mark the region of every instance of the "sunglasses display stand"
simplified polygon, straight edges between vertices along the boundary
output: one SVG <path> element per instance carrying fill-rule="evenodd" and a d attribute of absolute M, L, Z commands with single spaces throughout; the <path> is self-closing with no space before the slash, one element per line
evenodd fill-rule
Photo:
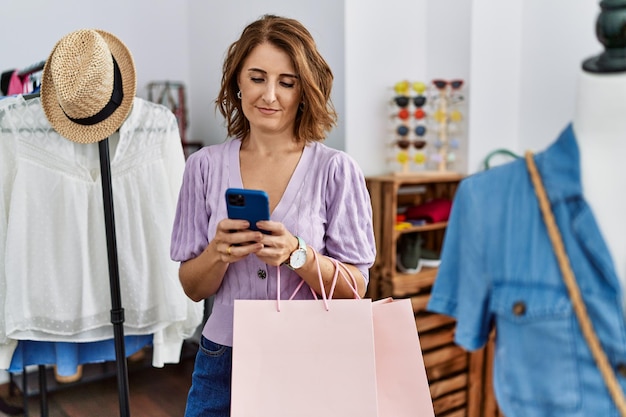
<path fill-rule="evenodd" d="M 439 173 L 446 173 L 453 170 L 458 160 L 458 152 L 462 142 L 460 135 L 462 131 L 463 114 L 460 108 L 464 100 L 461 91 L 464 84 L 463 80 L 448 80 L 434 79 L 429 86 L 421 81 L 411 82 L 404 80 L 396 83 L 393 88 L 394 94 L 390 104 L 390 117 L 393 133 L 390 145 L 391 153 L 388 158 L 392 172 L 396 175 L 413 175 L 417 174 L 432 175 Z"/>

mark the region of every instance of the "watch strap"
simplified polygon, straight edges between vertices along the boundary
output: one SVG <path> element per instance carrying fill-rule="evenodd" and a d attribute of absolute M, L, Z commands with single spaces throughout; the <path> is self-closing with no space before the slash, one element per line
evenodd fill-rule
<path fill-rule="evenodd" d="M 297 269 L 295 268 L 291 265 L 291 258 L 294 253 L 300 251 L 305 251 L 306 253 L 306 244 L 304 240 L 300 237 L 299 236 L 295 236 L 298 242 L 298 248 L 297 248 L 292 252 L 291 253 L 288 258 L 284 263 L 287 267 L 293 270 Z"/>
<path fill-rule="evenodd" d="M 306 244 L 304 240 L 300 237 L 299 236 L 295 236 L 298 241 L 298 248 L 295 250 L 306 250 Z"/>

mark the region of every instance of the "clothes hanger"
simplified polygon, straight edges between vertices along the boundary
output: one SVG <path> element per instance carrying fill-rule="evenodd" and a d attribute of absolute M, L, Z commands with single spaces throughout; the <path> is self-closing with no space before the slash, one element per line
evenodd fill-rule
<path fill-rule="evenodd" d="M 37 63 L 24 68 L 18 71 L 17 75 L 22 78 L 29 75 L 43 70 L 46 61 L 44 59 L 43 61 L 37 62 Z"/>
<path fill-rule="evenodd" d="M 507 149 L 496 149 L 488 154 L 484 160 L 483 165 L 484 170 L 489 170 L 491 167 L 490 162 L 493 157 L 498 155 L 502 155 L 515 159 L 520 158 L 521 156 Z"/>
<path fill-rule="evenodd" d="M 38 90 L 37 92 L 26 94 L 22 95 L 22 96 L 25 100 L 29 100 L 33 98 L 40 97 L 40 93 Z"/>

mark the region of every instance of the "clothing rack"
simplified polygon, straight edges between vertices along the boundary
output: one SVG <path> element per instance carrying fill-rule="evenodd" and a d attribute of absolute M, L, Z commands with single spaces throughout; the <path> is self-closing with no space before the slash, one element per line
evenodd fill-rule
<path fill-rule="evenodd" d="M 18 76 L 23 77 L 36 72 L 42 71 L 44 67 L 46 61 L 44 60 L 37 63 L 24 68 L 20 70 L 18 70 Z"/>
<path fill-rule="evenodd" d="M 90 167 L 100 164 L 101 190 L 103 197 L 103 201 L 97 203 L 98 207 L 104 207 L 104 212 L 99 215 L 105 217 L 100 219 L 105 221 L 104 227 L 106 228 L 107 236 L 101 236 L 96 243 L 100 249 L 105 250 L 102 246 L 107 245 L 108 264 L 111 295 L 110 301 L 106 301 L 105 309 L 110 311 L 110 320 L 105 318 L 105 322 L 113 323 L 115 334 L 114 340 L 108 340 L 107 349 L 109 358 L 107 360 L 107 368 L 101 370 L 96 366 L 89 364 L 84 369 L 83 382 L 89 382 L 105 378 L 111 378 L 114 376 L 118 378 L 116 388 L 119 389 L 120 413 L 124 417 L 129 415 L 128 372 L 132 373 L 134 367 L 131 363 L 126 361 L 127 348 L 131 346 L 125 341 L 130 338 L 127 336 L 123 337 L 123 330 L 127 324 L 124 319 L 125 312 L 121 307 L 120 287 L 123 288 L 124 280 L 124 275 L 121 269 L 123 263 L 121 245 L 119 249 L 116 248 L 122 241 L 116 242 L 115 233 L 115 227 L 116 223 L 120 224 L 120 219 L 115 219 L 113 211 L 114 205 L 111 196 L 111 189 L 116 186 L 111 184 L 111 164 L 113 157 L 109 157 L 109 153 L 112 145 L 116 142 L 116 133 L 114 136 L 107 138 L 99 143 L 98 149 L 100 158 L 97 162 L 92 157 L 99 157 L 93 154 L 96 152 L 95 144 L 79 145 L 80 146 L 89 146 L 89 148 L 81 148 L 90 155 Z M 47 361 L 31 361 L 35 368 L 31 371 L 30 367 L 26 373 L 26 367 L 22 368 L 24 372 L 16 378 L 15 383 L 11 385 L 17 389 L 30 390 L 30 396 L 24 395 L 25 402 L 27 397 L 31 408 L 33 408 L 33 396 L 40 397 L 36 399 L 41 401 L 42 405 L 46 403 L 46 395 L 48 402 L 51 397 L 50 392 L 57 390 L 71 387 L 75 383 L 69 384 L 61 384 L 55 383 L 51 369 L 46 365 L 39 366 L 39 373 L 36 368 L 40 364 L 54 363 Z M 159 115 L 166 115 L 169 121 L 167 125 L 160 123 L 133 123 L 132 133 L 136 133 L 140 132 L 144 135 L 149 136 L 153 133 L 167 138 L 169 144 L 178 145 L 180 140 L 174 132 L 175 126 L 173 121 L 169 119 L 170 115 L 166 114 L 167 110 L 157 107 L 151 104 L 145 104 L 146 111 L 150 109 L 155 109 Z M 13 133 L 24 132 L 24 136 L 29 136 L 28 131 L 38 137 L 57 132 L 45 123 L 30 123 L 26 122 L 8 130 Z M 24 105 L 23 101 L 18 98 L 15 103 L 4 107 L 3 111 L 10 111 Z M 99 270 L 99 285 L 108 285 L 102 280 L 107 278 L 102 274 L 107 272 Z M 21 97 L 25 100 L 39 96 L 37 94 L 25 94 Z M 105 261 L 103 253 L 99 258 L 98 264 L 102 264 Z M 194 307 L 194 314 L 188 318 L 197 318 L 197 311 Z M 118 250 L 120 255 L 119 264 L 120 270 L 118 274 L 118 263 L 117 258 Z M 43 408 L 41 414 L 37 413 L 43 417 L 47 416 L 43 411 L 47 405 L 41 407 Z M 94 190 L 97 194 L 94 197 L 99 200 L 100 191 Z M 106 338 L 113 339 L 108 331 Z M 125 132 L 125 128 L 122 128 L 120 133 Z M 180 162 L 177 156 L 176 163 Z M 188 325 L 185 330 L 190 330 Z M 113 163 L 113 171 L 116 165 Z M 39 382 L 39 390 L 36 388 Z M 26 382 L 25 376 L 29 377 Z M 118 198 L 117 191 L 115 198 Z M 138 124 L 137 128 L 133 124 Z M 35 411 L 39 407 L 35 406 Z M 121 326 L 124 321 L 124 327 Z M 113 415 L 119 415 L 117 412 Z M 130 370 L 125 367 L 129 366 Z M 23 415 L 28 416 L 25 412 Z M 120 213 L 116 213 L 119 217 Z M 101 229 L 101 233 L 105 230 Z M 9 98 L 6 100 L 13 100 Z M 143 334 L 140 336 L 147 336 Z"/>
<path fill-rule="evenodd" d="M 124 311 L 121 301 L 119 270 L 117 254 L 112 186 L 109 147 L 109 141 L 107 137 L 98 143 L 99 149 L 105 222 L 111 298 L 112 303 L 111 316 L 111 322 L 113 326 L 116 357 L 118 388 L 118 395 L 121 417 L 130 417 L 128 372 L 125 351 L 123 321 L 124 323 Z"/>
<path fill-rule="evenodd" d="M 122 306 L 121 297 L 118 259 L 117 254 L 117 243 L 116 239 L 110 158 L 109 149 L 109 137 L 98 142 L 102 187 L 103 203 L 107 248 L 111 301 L 111 321 L 113 325 L 119 400 L 120 412 L 120 417 L 130 417 L 128 372 L 125 349 L 124 336 L 124 310 Z M 38 365 L 39 374 L 41 417 L 48 417 L 47 402 L 46 371 L 44 365 Z M 23 387 L 27 387 L 26 372 L 23 372 Z M 37 93 L 24 98 L 38 97 Z M 23 404 L 27 405 L 26 393 Z"/>
<path fill-rule="evenodd" d="M 3 72 L 0 77 L 0 95 L 10 95 L 36 92 L 41 83 L 41 71 L 43 70 L 46 61 L 44 60 L 20 69 L 14 69 Z"/>
<path fill-rule="evenodd" d="M 202 148 L 203 144 L 199 141 L 188 141 L 187 136 L 188 119 L 186 103 L 186 89 L 184 83 L 173 81 L 155 81 L 147 83 L 148 97 L 148 101 L 155 102 L 163 105 L 169 108 L 174 114 L 178 122 L 179 130 L 181 141 L 186 158 L 192 153 Z"/>

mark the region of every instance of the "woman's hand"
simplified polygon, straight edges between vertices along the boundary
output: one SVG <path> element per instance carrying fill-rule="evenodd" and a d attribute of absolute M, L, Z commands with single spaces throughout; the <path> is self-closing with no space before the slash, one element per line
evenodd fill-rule
<path fill-rule="evenodd" d="M 263 248 L 256 252 L 256 256 L 262 261 L 269 265 L 278 266 L 285 262 L 293 251 L 297 249 L 298 245 L 298 239 L 290 232 L 286 228 L 281 222 L 271 221 L 259 221 L 256 226 L 265 231 L 270 232 L 270 234 L 262 234 L 262 242 Z"/>
<path fill-rule="evenodd" d="M 261 232 L 248 230 L 249 226 L 248 221 L 242 220 L 223 219 L 218 225 L 215 236 L 201 254 L 194 258 L 182 263 L 179 269 L 179 278 L 184 290 L 188 297 L 195 301 L 199 301 L 216 293 L 221 285 L 224 276 L 230 263 L 237 262 L 252 253 L 256 253 L 264 247 L 261 241 L 263 236 Z"/>
<path fill-rule="evenodd" d="M 256 224 L 258 228 L 272 234 L 262 234 L 262 240 L 263 248 L 254 253 L 262 261 L 269 265 L 278 266 L 287 261 L 290 255 L 298 246 L 298 240 L 282 223 L 273 221 L 261 221 Z M 296 273 L 315 291 L 320 295 L 322 290 L 320 286 L 319 273 L 321 273 L 325 294 L 329 293 L 335 273 L 335 265 L 327 256 L 320 256 L 320 269 L 314 260 L 313 248 L 307 246 L 307 261 L 302 267 L 297 269 Z M 354 294 L 350 284 L 342 279 L 338 279 L 335 286 L 334 298 L 353 298 Z M 353 265 L 342 263 L 350 271 L 356 280 L 356 290 L 362 298 L 365 294 L 366 288 L 365 279 L 360 271 Z"/>
<path fill-rule="evenodd" d="M 236 262 L 246 257 L 252 253 L 257 253 L 265 246 L 262 242 L 264 234 L 258 231 L 253 231 L 249 229 L 249 222 L 245 220 L 236 220 L 227 218 L 219 222 L 217 227 L 216 234 L 213 240 L 221 261 L 228 263 Z"/>

